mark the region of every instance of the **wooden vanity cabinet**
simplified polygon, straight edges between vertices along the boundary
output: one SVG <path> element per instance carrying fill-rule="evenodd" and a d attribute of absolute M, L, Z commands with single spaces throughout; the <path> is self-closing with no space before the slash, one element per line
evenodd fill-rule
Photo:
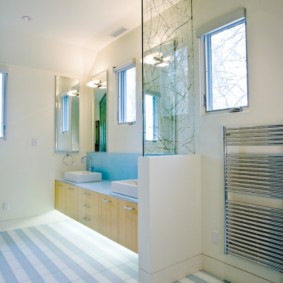
<path fill-rule="evenodd" d="M 98 193 L 82 189 L 79 189 L 79 216 L 78 220 L 83 224 L 97 231 L 99 230 L 99 195 Z"/>
<path fill-rule="evenodd" d="M 66 200 L 65 191 L 65 183 L 59 182 L 60 181 L 55 181 L 55 209 L 56 209 L 61 212 L 65 214 L 66 213 L 65 208 L 65 198 Z"/>
<path fill-rule="evenodd" d="M 138 205 L 134 203 L 126 201 L 119 199 L 118 203 L 119 215 L 119 235 L 118 242 L 122 245 L 126 247 L 135 252 L 138 252 Z"/>
<path fill-rule="evenodd" d="M 138 205 L 134 203 L 85 189 L 80 188 L 64 182 L 55 181 L 55 208 L 61 212 L 100 233 L 105 236 L 135 252 L 138 252 Z"/>
<path fill-rule="evenodd" d="M 109 195 L 100 194 L 99 197 L 99 229 L 98 231 L 105 236 L 117 242 L 118 242 L 118 223 L 119 219 L 118 214 L 118 199 L 108 196 Z"/>

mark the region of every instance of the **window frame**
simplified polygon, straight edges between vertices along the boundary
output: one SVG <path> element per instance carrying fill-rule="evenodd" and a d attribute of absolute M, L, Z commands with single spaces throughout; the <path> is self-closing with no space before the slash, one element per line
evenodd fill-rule
<path fill-rule="evenodd" d="M 247 33 L 247 26 L 246 11 L 243 7 L 229 14 L 212 21 L 205 25 L 201 27 L 197 30 L 197 36 L 200 40 L 200 60 L 201 70 L 200 87 L 202 95 L 201 96 L 201 106 L 203 114 L 218 113 L 225 112 L 223 113 L 235 112 L 239 112 L 245 109 L 249 108 L 249 91 L 248 68 L 248 56 Z M 212 62 L 211 49 L 211 37 L 224 31 L 240 25 L 241 24 L 245 24 L 245 38 L 246 72 L 246 94 L 247 104 L 242 106 L 234 107 L 232 106 L 219 109 L 214 109 L 211 107 L 213 102 L 212 81 L 211 60 Z"/>
<path fill-rule="evenodd" d="M 1 130 L 3 134 L 1 135 L 0 136 L 0 141 L 5 141 L 7 137 L 6 133 L 7 115 L 7 85 L 8 73 L 4 71 L 0 71 L 2 83 L 1 93 L 0 93 L 2 100 L 1 106 L 0 113 L 2 119 L 2 123 L 0 124 Z"/>
<path fill-rule="evenodd" d="M 117 121 L 119 125 L 132 125 L 136 123 L 137 115 L 137 108 L 136 110 L 137 104 L 137 74 L 136 65 L 134 60 L 130 60 L 132 61 L 119 67 L 115 67 L 114 70 L 116 74 L 117 86 L 118 99 L 117 114 Z M 126 110 L 127 104 L 127 96 L 125 90 L 126 92 L 126 72 L 130 70 L 131 69 L 135 69 L 134 82 L 134 95 L 133 93 L 135 101 L 134 110 L 135 108 L 134 119 L 131 121 L 127 121 L 126 118 L 127 108 Z"/>

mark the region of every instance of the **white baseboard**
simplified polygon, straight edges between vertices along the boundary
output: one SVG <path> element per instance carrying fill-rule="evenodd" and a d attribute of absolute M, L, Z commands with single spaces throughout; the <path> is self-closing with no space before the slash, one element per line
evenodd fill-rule
<path fill-rule="evenodd" d="M 179 280 L 185 277 L 189 274 L 193 273 L 201 269 L 202 267 L 202 262 L 201 255 L 198 255 L 193 258 L 187 260 L 154 273 L 150 274 L 140 269 L 139 272 L 139 283 L 171 283 L 177 280 Z"/>
<path fill-rule="evenodd" d="M 266 278 L 262 278 L 264 277 L 245 271 L 247 270 L 240 269 L 232 265 L 210 257 L 202 254 L 202 266 L 203 270 L 204 270 L 230 282 L 235 283 L 283 283 L 283 275 L 278 272 L 274 272 L 273 276 L 266 274 Z M 269 277 L 271 279 L 266 279 Z M 261 267 L 264 268 L 266 267 Z"/>

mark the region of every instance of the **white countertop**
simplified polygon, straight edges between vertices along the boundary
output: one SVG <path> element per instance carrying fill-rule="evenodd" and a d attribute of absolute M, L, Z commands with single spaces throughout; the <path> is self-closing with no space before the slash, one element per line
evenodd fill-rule
<path fill-rule="evenodd" d="M 135 203 L 138 203 L 138 199 L 124 195 L 115 193 L 112 192 L 111 185 L 112 181 L 104 181 L 104 180 L 96 182 L 79 183 L 73 182 L 68 181 L 64 179 L 60 179 L 57 181 L 59 181 L 70 184 L 77 187 L 88 190 L 107 195 L 121 199 Z"/>

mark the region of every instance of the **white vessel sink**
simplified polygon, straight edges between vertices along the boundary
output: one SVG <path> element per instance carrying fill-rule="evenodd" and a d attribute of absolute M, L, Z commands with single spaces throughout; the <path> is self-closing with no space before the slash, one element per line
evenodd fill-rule
<path fill-rule="evenodd" d="M 102 179 L 102 174 L 97 172 L 81 171 L 73 171 L 69 172 L 64 172 L 64 179 L 68 180 L 69 181 L 80 183 L 89 182 L 101 181 Z"/>
<path fill-rule="evenodd" d="M 130 179 L 128 180 L 112 181 L 112 192 L 115 193 L 121 194 L 132 197 L 137 198 L 138 198 L 138 180 L 136 179 Z"/>

